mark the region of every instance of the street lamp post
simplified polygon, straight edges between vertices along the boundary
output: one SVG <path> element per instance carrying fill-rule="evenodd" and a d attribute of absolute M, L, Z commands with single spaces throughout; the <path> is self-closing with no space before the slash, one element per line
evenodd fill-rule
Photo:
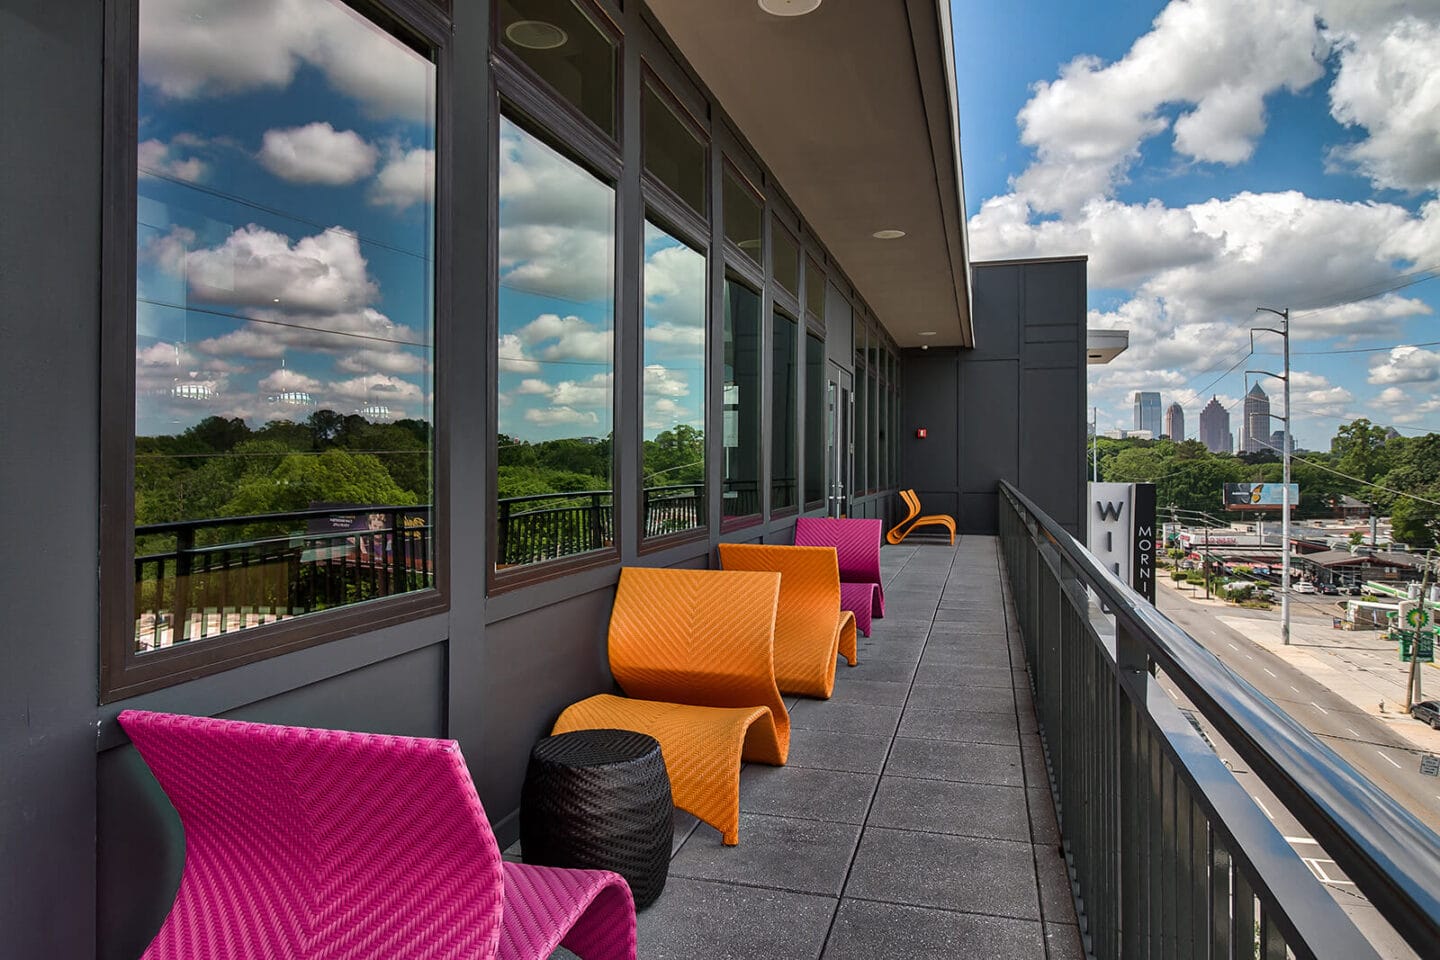
<path fill-rule="evenodd" d="M 1282 643 L 1287 646 L 1291 643 L 1290 597 L 1291 575 L 1290 539 L 1291 521 L 1290 487 L 1291 479 L 1291 450 L 1292 446 L 1290 396 L 1290 360 L 1289 309 L 1278 310 L 1266 307 L 1258 307 L 1256 312 L 1268 312 L 1281 318 L 1280 328 L 1257 328 L 1251 331 L 1252 353 L 1254 345 L 1254 333 L 1263 331 L 1279 334 L 1283 343 L 1283 374 L 1277 374 L 1266 371 L 1247 371 L 1279 379 L 1283 384 L 1283 415 L 1284 431 L 1282 437 L 1282 560 L 1281 627 Z M 1247 431 L 1254 428 L 1247 423 Z"/>

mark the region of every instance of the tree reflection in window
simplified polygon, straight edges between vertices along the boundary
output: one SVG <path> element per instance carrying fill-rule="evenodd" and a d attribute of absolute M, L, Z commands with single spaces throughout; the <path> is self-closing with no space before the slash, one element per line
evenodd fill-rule
<path fill-rule="evenodd" d="M 290 0 L 282 17 L 267 4 L 180 0 L 139 2 L 135 358 L 135 651 L 144 652 L 250 629 L 316 611 L 433 587 L 433 330 L 435 67 L 428 59 L 338 0 Z"/>
<path fill-rule="evenodd" d="M 509 119 L 501 117 L 499 156 L 498 382 L 497 535 L 493 549 L 496 568 L 532 563 L 606 547 L 614 542 L 612 488 L 614 190 Z"/>
<path fill-rule="evenodd" d="M 706 257 L 647 220 L 644 243 L 644 354 L 643 417 L 644 537 L 658 536 L 705 525 L 705 474 L 704 392 Z"/>

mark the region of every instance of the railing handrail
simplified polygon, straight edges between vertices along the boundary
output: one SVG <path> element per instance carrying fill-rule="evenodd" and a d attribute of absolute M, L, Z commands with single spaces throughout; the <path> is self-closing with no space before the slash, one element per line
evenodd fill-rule
<path fill-rule="evenodd" d="M 430 504 L 411 505 L 359 505 L 340 507 L 312 508 L 303 510 L 266 514 L 181 520 L 139 525 L 135 527 L 135 535 L 167 533 L 186 528 L 201 529 L 252 524 L 275 523 L 297 520 L 319 519 L 350 514 L 369 513 L 396 513 L 429 511 Z"/>
<path fill-rule="evenodd" d="M 1148 653 L 1356 885 L 1403 938 L 1424 955 L 1440 956 L 1440 838 L 1412 813 L 1379 788 L 1144 599 L 1104 568 L 1075 538 L 1010 483 L 1001 480 L 1001 491 L 1030 516 L 1109 610 L 1146 645 Z"/>

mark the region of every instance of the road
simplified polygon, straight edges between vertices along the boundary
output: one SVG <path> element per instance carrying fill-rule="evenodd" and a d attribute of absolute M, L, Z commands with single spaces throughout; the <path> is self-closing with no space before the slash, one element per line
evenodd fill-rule
<path fill-rule="evenodd" d="M 1194 604 L 1180 592 L 1163 584 L 1157 591 L 1157 607 L 1225 663 L 1433 829 L 1440 829 L 1440 780 L 1418 773 L 1418 749 L 1385 724 L 1268 650 L 1217 616 L 1233 622 L 1247 611 Z M 1415 956 L 1347 877 L 1197 711 L 1196 715 L 1222 758 L 1229 762 L 1243 787 L 1386 960 L 1409 960 Z M 1193 710 L 1193 706 L 1166 677 L 1160 682 L 1181 708 Z M 1266 615 L 1257 611 L 1257 622 Z"/>

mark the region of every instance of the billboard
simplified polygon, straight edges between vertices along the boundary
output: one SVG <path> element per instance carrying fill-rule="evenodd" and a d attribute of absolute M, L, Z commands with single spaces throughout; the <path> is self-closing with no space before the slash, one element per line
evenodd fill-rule
<path fill-rule="evenodd" d="M 1277 483 L 1244 483 L 1242 484 L 1225 484 L 1223 494 L 1224 506 L 1226 510 L 1277 510 L 1282 509 L 1284 485 Z M 1290 505 L 1292 510 L 1299 504 L 1298 484 L 1292 483 L 1290 487 Z"/>
<path fill-rule="evenodd" d="M 1143 483 L 1092 483 L 1088 485 L 1095 512 L 1089 516 L 1087 546 L 1098 561 L 1153 604 L 1155 597 L 1156 511 L 1155 485 Z"/>

